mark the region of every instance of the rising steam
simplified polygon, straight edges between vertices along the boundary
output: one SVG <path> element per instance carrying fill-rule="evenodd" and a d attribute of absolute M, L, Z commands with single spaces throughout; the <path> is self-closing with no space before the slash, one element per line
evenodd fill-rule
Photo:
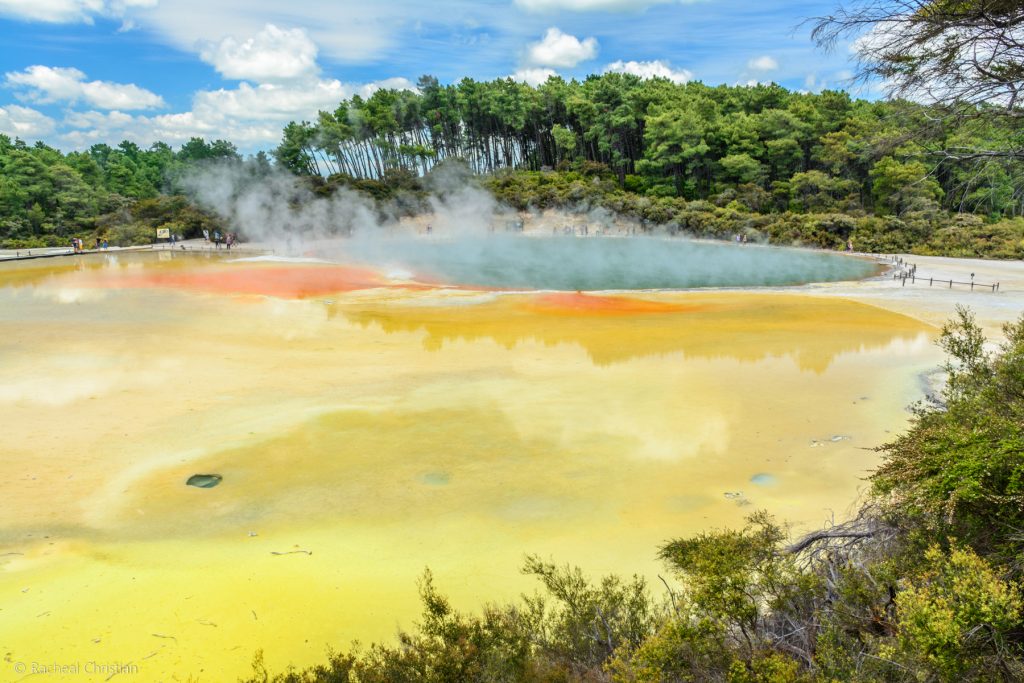
<path fill-rule="evenodd" d="M 434 173 L 429 179 L 428 213 L 416 218 L 400 218 L 396 205 L 378 205 L 358 192 L 342 187 L 329 196 L 319 196 L 286 173 L 274 171 L 255 173 L 249 165 L 210 167 L 185 181 L 196 200 L 243 233 L 248 240 L 266 244 L 280 254 L 368 264 L 389 272 L 447 283 L 519 289 L 583 290 L 640 289 L 783 285 L 861 278 L 873 273 L 873 264 L 823 252 L 769 247 L 702 242 L 667 236 L 626 239 L 583 239 L 563 235 L 587 227 L 587 235 L 605 234 L 624 227 L 605 209 L 542 218 L 523 216 L 498 204 L 492 195 L 476 186 L 466 174 L 451 170 Z M 525 218 L 530 226 L 530 235 L 512 234 Z"/>

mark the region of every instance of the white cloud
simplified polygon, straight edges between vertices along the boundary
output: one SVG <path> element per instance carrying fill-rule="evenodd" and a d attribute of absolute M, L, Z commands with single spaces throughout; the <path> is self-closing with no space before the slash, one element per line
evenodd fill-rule
<path fill-rule="evenodd" d="M 183 51 L 198 52 L 210 46 L 215 50 L 228 36 L 254 36 L 264 29 L 267 22 L 302 27 L 323 53 L 338 60 L 362 63 L 380 57 L 390 49 L 400 48 L 400 37 L 419 21 L 450 26 L 468 18 L 493 14 L 493 8 L 482 8 L 473 0 L 448 0 L 445 10 L 439 12 L 436 5 L 418 0 L 389 0 L 385 2 L 368 2 L 360 0 L 169 0 L 162 2 L 158 0 L 0 0 L 0 15 L 23 20 L 59 23 L 92 22 L 98 18 L 119 19 L 125 30 L 141 28 L 160 36 L 164 41 Z"/>
<path fill-rule="evenodd" d="M 615 72 L 635 75 L 645 79 L 657 77 L 668 79 L 676 83 L 685 83 L 693 79 L 693 73 L 685 69 L 674 69 L 667 63 L 661 60 L 645 61 L 625 61 L 620 60 L 607 65 L 603 71 L 608 72 Z"/>
<path fill-rule="evenodd" d="M 179 144 L 193 137 L 203 137 L 207 139 L 228 139 L 242 148 L 266 146 L 280 139 L 281 124 L 255 121 L 239 121 L 209 112 L 192 111 L 153 116 L 127 114 L 122 112 L 103 112 L 93 111 L 69 113 L 63 122 L 67 129 L 58 136 L 63 144 L 75 148 L 84 148 L 99 142 L 114 143 L 123 139 L 131 140 L 145 146 L 159 140 L 171 144 Z"/>
<path fill-rule="evenodd" d="M 539 67 L 558 67 L 571 68 L 582 62 L 595 58 L 598 51 L 598 41 L 592 37 L 581 40 L 574 36 L 564 33 L 556 27 L 552 27 L 547 30 L 542 40 L 529 46 L 526 59 L 528 64 Z"/>
<path fill-rule="evenodd" d="M 227 78 L 260 82 L 282 81 L 311 76 L 317 73 L 317 47 L 303 29 L 281 29 L 272 24 L 266 24 L 262 30 L 253 37 L 240 42 L 230 35 L 215 45 L 209 45 L 201 51 L 201 58 L 212 65 L 220 73 Z"/>
<path fill-rule="evenodd" d="M 417 88 L 409 79 L 402 77 L 393 77 L 368 83 L 358 86 L 356 91 L 361 97 L 366 98 L 370 96 L 375 92 L 382 89 L 405 90 L 415 91 Z"/>
<path fill-rule="evenodd" d="M 399 37 L 420 18 L 438 20 L 437 6 L 417 0 L 390 0 L 386 2 L 367 2 L 363 0 L 307 0 L 286 2 L 274 0 L 175 0 L 161 3 L 152 9 L 133 15 L 140 26 L 154 30 L 174 46 L 186 51 L 200 50 L 205 46 L 218 46 L 229 36 L 255 36 L 265 29 L 267 24 L 276 22 L 302 28 L 323 54 L 338 60 L 362 63 L 381 56 L 389 49 L 399 45 Z M 461 7 L 455 7 L 452 16 L 463 14 Z"/>
<path fill-rule="evenodd" d="M 76 68 L 48 67 L 40 65 L 27 67 L 23 72 L 7 72 L 5 78 L 7 87 L 24 87 L 30 90 L 26 97 L 42 103 L 49 103 L 74 100 L 80 96 L 82 82 L 85 78 L 85 74 Z"/>
<path fill-rule="evenodd" d="M 220 89 L 213 91 L 199 91 L 193 99 L 193 111 L 203 120 L 214 120 L 220 117 L 237 121 L 273 121 L 277 127 L 277 138 L 280 133 L 280 124 L 297 119 L 313 119 L 320 110 L 334 110 L 341 101 L 355 94 L 368 97 L 381 88 L 402 89 L 413 89 L 413 85 L 405 78 L 394 78 L 360 85 L 346 84 L 334 79 L 309 81 L 293 84 L 261 84 L 254 86 L 242 82 L 236 89 Z"/>
<path fill-rule="evenodd" d="M 102 112 L 92 111 L 69 113 L 63 122 L 67 130 L 58 136 L 63 144 L 77 148 L 87 147 L 97 142 L 115 142 L 126 138 L 146 146 L 158 140 L 172 144 L 184 142 L 195 136 L 211 139 L 222 138 L 234 142 L 244 151 L 273 145 L 279 141 L 284 124 L 291 120 L 314 120 L 319 110 L 333 110 L 341 100 L 357 94 L 367 97 L 380 88 L 413 88 L 412 84 L 404 78 L 393 78 L 365 84 L 346 84 L 336 80 L 312 80 L 287 84 L 265 84 L 253 85 L 243 82 L 236 88 L 196 92 L 191 111 L 151 116 L 129 114 L 119 111 Z"/>
<path fill-rule="evenodd" d="M 832 88 L 843 88 L 849 86 L 854 76 L 852 71 L 846 69 L 842 69 L 837 71 L 820 75 L 814 72 L 805 74 L 803 91 L 814 93 L 819 93 L 824 90 Z"/>
<path fill-rule="evenodd" d="M 673 0 L 515 0 L 515 4 L 526 11 L 536 12 L 573 11 L 579 12 L 598 11 L 640 11 L 654 5 L 664 4 Z"/>
<path fill-rule="evenodd" d="M 94 106 L 104 109 L 125 109 L 130 110 L 160 108 L 166 106 L 162 97 L 150 91 L 133 84 L 120 84 L 103 81 L 82 82 L 82 99 Z"/>
<path fill-rule="evenodd" d="M 777 70 L 779 67 L 778 63 L 772 56 L 764 55 L 750 60 L 747 65 L 749 69 L 764 72 Z"/>
<path fill-rule="evenodd" d="M 54 130 L 56 125 L 55 121 L 37 110 L 12 104 L 0 108 L 0 132 L 13 137 L 19 137 L 23 139 L 36 138 L 48 135 Z"/>
<path fill-rule="evenodd" d="M 220 89 L 212 91 L 199 91 L 193 99 L 193 110 L 208 117 L 218 115 L 245 120 L 286 120 L 299 116 L 311 117 L 320 109 L 334 109 L 340 101 L 351 94 L 352 89 L 344 86 L 340 81 L 331 79 L 300 84 L 296 86 L 276 84 L 261 84 L 254 86 L 243 82 L 235 89 Z"/>
<path fill-rule="evenodd" d="M 136 121 L 136 116 L 118 111 L 107 112 L 91 111 L 85 112 L 68 112 L 63 122 L 65 126 L 82 130 L 91 129 L 92 130 L 126 128 Z"/>
<path fill-rule="evenodd" d="M 509 77 L 518 82 L 522 82 L 535 87 L 546 82 L 549 77 L 559 75 L 552 69 L 535 67 L 533 68 L 522 68 L 513 73 Z"/>
<path fill-rule="evenodd" d="M 5 74 L 7 87 L 26 89 L 19 95 L 22 99 L 43 104 L 61 102 L 73 103 L 82 101 L 95 108 L 129 110 L 159 108 L 165 106 L 164 100 L 157 94 L 133 84 L 122 84 L 99 80 L 87 81 L 84 73 L 76 68 L 52 67 L 33 65 L 21 72 L 9 72 Z"/>
<path fill-rule="evenodd" d="M 25 20 L 58 23 L 84 22 L 91 23 L 96 16 L 121 17 L 129 7 L 154 7 L 159 0 L 0 0 L 0 15 Z"/>
<path fill-rule="evenodd" d="M 284 28 L 302 28 L 318 49 L 320 59 L 359 64 L 389 62 L 396 53 L 408 51 L 411 38 L 433 34 L 450 36 L 456 44 L 479 44 L 511 35 L 521 38 L 518 21 L 522 12 L 511 3 L 484 3 L 477 0 L 445 0 L 440 4 L 414 0 L 387 0 L 381 3 L 356 0 L 0 0 L 0 13 L 26 20 L 64 22 L 91 21 L 100 17 L 116 20 L 124 30 L 137 29 L 164 44 L 188 53 L 216 52 L 223 41 L 232 36 L 240 44 L 262 32 L 268 23 Z M 415 49 L 423 50 L 422 45 L 412 44 Z"/>

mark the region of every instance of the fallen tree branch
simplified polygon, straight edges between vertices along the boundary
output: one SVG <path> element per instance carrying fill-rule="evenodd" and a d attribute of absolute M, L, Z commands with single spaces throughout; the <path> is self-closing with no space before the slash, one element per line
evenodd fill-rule
<path fill-rule="evenodd" d="M 817 542 L 824 540 L 841 539 L 856 539 L 869 538 L 875 535 L 875 530 L 863 531 L 848 531 L 840 529 L 831 530 L 823 530 L 811 533 L 805 536 L 795 543 L 788 546 L 784 551 L 790 554 L 798 554 Z"/>

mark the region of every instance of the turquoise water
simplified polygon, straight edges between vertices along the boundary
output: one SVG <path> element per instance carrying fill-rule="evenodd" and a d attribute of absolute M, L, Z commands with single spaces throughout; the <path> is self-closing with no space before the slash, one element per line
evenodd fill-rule
<path fill-rule="evenodd" d="M 683 289 L 717 287 L 775 286 L 858 279 L 870 276 L 878 270 L 872 262 L 833 253 L 799 249 L 701 242 L 678 238 L 592 238 L 489 235 L 451 239 L 425 237 L 384 240 L 354 240 L 345 248 L 348 257 L 383 268 L 407 270 L 411 276 L 455 284 L 517 289 L 569 290 Z"/>

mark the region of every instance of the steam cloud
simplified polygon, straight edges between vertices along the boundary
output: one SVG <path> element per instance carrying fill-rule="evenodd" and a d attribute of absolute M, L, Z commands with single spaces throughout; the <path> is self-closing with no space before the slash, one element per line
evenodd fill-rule
<path fill-rule="evenodd" d="M 572 214 L 528 216 L 532 235 L 509 234 L 522 224 L 520 214 L 499 205 L 491 194 L 475 186 L 468 175 L 456 168 L 439 169 L 426 180 L 433 193 L 426 199 L 430 212 L 416 218 L 401 218 L 397 204 L 380 206 L 353 190 L 342 187 L 329 196 L 319 196 L 288 174 L 244 164 L 208 168 L 184 181 L 195 199 L 245 235 L 248 240 L 260 242 L 287 256 L 310 256 L 374 266 L 388 272 L 452 283 L 519 289 L 598 290 L 790 285 L 809 282 L 864 278 L 874 271 L 871 263 L 827 253 L 783 248 L 701 242 L 675 237 L 650 237 L 630 239 L 579 239 L 562 234 L 587 228 L 587 234 L 607 233 L 624 226 L 602 207 Z"/>

